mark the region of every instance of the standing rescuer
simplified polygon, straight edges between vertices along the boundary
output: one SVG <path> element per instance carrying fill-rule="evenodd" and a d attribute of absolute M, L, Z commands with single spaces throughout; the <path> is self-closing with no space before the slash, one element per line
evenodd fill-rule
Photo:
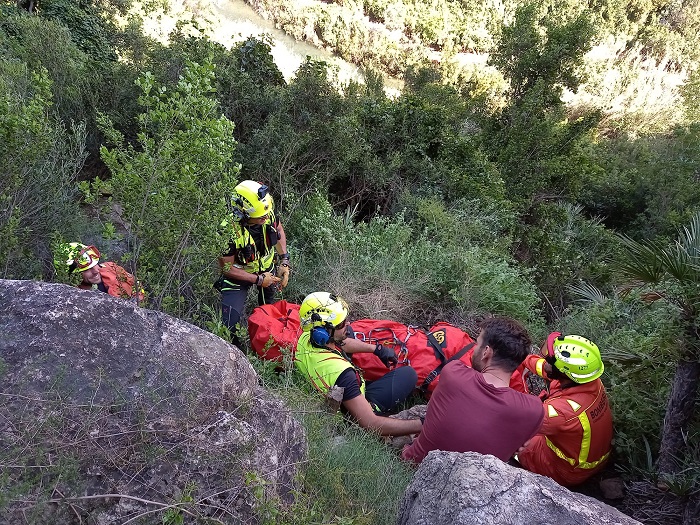
<path fill-rule="evenodd" d="M 57 255 L 57 262 L 60 258 L 68 267 L 68 273 L 80 272 L 82 279 L 81 283 L 77 287 L 81 289 L 99 291 L 117 297 L 127 299 L 134 299 L 141 303 L 145 297 L 145 292 L 132 275 L 122 267 L 112 262 L 100 263 L 101 254 L 95 246 L 74 242 L 68 244 L 64 244 L 59 247 L 60 255 Z"/>
<path fill-rule="evenodd" d="M 267 186 L 251 180 L 246 180 L 235 186 L 231 201 L 231 215 L 221 224 L 230 237 L 228 250 L 218 259 L 221 275 L 215 286 L 222 293 L 222 322 L 231 332 L 234 343 L 240 345 L 237 332 L 249 289 L 255 285 L 258 290 L 258 304 L 273 303 L 276 291 L 287 286 L 290 274 L 289 255 L 287 251 L 286 236 L 281 222 L 275 217 L 273 199 Z M 276 257 L 278 261 L 276 275 L 274 266 Z"/>
<path fill-rule="evenodd" d="M 613 434 L 612 416 L 605 389 L 600 378 L 605 370 L 598 347 L 588 339 L 577 335 L 564 336 L 558 332 L 553 332 L 542 347 L 542 357 L 535 355 L 528 356 L 524 363 L 527 368 L 549 382 L 549 389 L 541 394 L 544 404 L 544 419 L 540 432 L 518 451 L 517 459 L 523 467 L 533 472 L 550 477 L 563 486 L 572 486 L 582 483 L 605 467 L 611 453 Z"/>

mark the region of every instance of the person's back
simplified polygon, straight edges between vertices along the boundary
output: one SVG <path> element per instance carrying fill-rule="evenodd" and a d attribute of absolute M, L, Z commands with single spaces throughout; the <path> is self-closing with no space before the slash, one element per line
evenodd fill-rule
<path fill-rule="evenodd" d="M 509 386 L 511 374 L 528 354 L 530 339 L 525 329 L 516 321 L 506 318 L 494 318 L 483 321 L 472 359 L 473 369 L 458 361 L 452 362 L 445 366 L 441 373 L 441 379 L 428 405 L 423 430 L 412 444 L 404 448 L 401 458 L 419 464 L 431 450 L 463 452 L 471 451 L 494 455 L 507 462 L 520 447 L 538 431 L 544 415 L 541 402 L 538 398 L 512 390 Z"/>
<path fill-rule="evenodd" d="M 550 477 L 564 486 L 573 486 L 582 483 L 605 468 L 612 449 L 613 429 L 612 414 L 605 389 L 600 378 L 604 368 L 599 349 L 592 341 L 580 336 L 564 336 L 554 331 L 543 348 L 543 354 L 547 357 L 529 356 L 525 361 L 526 367 L 551 382 L 548 393 L 543 397 L 545 417 L 540 431 L 518 454 L 517 460 L 525 468 L 533 472 Z"/>
<path fill-rule="evenodd" d="M 476 371 L 459 361 L 454 361 L 445 366 L 441 373 L 441 379 L 429 403 L 430 416 L 426 417 L 421 434 L 402 454 L 403 459 L 418 463 L 432 450 L 463 452 L 470 451 L 493 455 L 507 462 L 517 449 L 538 431 L 543 417 L 542 405 L 538 398 L 518 392 L 508 387 L 497 387 L 487 382 L 482 373 Z"/>

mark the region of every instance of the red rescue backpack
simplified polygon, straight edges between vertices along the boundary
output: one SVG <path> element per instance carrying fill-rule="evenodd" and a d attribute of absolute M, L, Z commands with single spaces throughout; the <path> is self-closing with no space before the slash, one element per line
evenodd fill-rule
<path fill-rule="evenodd" d="M 458 359 L 471 367 L 475 341 L 464 331 L 446 322 L 440 322 L 428 329 L 387 320 L 362 319 L 351 323 L 356 338 L 372 344 L 380 343 L 393 349 L 398 357 L 398 366 L 410 365 L 416 370 L 418 378 L 416 387 L 428 398 L 438 384 L 440 371 L 450 361 Z M 248 330 L 252 348 L 261 358 L 281 362 L 285 351 L 294 354 L 301 331 L 299 312 L 300 305 L 283 301 L 257 307 L 248 319 Z M 373 353 L 356 353 L 351 355 L 353 363 L 363 371 L 363 377 L 369 381 L 378 380 L 390 370 Z M 510 387 L 525 392 L 521 365 L 511 377 Z"/>
<path fill-rule="evenodd" d="M 295 353 L 297 341 L 301 333 L 301 325 L 299 313 L 300 305 L 282 300 L 275 303 L 256 307 L 248 319 L 248 331 L 252 349 L 263 359 L 281 362 L 283 358 L 283 352 Z"/>
<path fill-rule="evenodd" d="M 442 322 L 436 324 L 428 330 L 412 325 L 407 326 L 393 321 L 373 320 L 364 319 L 351 324 L 357 338 L 374 344 L 378 343 L 393 348 L 399 358 L 399 366 L 411 365 L 416 371 L 418 376 L 417 387 L 424 395 L 429 396 L 437 385 L 442 368 L 449 362 L 458 359 L 471 367 L 471 357 L 475 342 L 467 333 L 448 323 Z M 368 381 L 376 380 L 389 371 L 375 355 L 367 353 L 357 353 L 352 355 L 353 362 L 363 370 L 363 375 Z"/>

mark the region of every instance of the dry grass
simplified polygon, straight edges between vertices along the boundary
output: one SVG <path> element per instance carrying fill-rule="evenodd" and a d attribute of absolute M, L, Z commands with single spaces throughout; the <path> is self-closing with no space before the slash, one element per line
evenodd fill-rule
<path fill-rule="evenodd" d="M 588 108 L 599 108 L 602 112 L 601 131 L 605 134 L 614 134 L 621 129 L 633 134 L 649 132 L 663 132 L 684 119 L 681 89 L 688 76 L 687 71 L 676 71 L 670 58 L 658 60 L 645 54 L 640 43 L 628 50 L 626 40 L 611 37 L 591 50 L 586 56 L 588 81 L 580 86 L 577 92 L 565 91 L 564 100 L 574 114 Z"/>
<path fill-rule="evenodd" d="M 647 525 L 670 525 L 681 524 L 684 507 L 683 500 L 668 492 L 663 492 L 652 483 L 647 481 L 640 481 L 627 483 L 627 494 L 620 510 L 630 516 Z"/>

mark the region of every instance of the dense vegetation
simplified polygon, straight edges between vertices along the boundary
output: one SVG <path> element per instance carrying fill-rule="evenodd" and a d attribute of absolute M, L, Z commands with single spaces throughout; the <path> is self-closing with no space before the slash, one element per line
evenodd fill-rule
<path fill-rule="evenodd" d="M 310 290 L 331 289 L 350 301 L 354 315 L 424 323 L 442 319 L 468 328 L 484 314 L 507 314 L 525 322 L 538 340 L 552 329 L 589 336 L 603 349 L 616 426 L 615 464 L 630 479 L 660 480 L 682 499 L 690 496 L 685 522 L 696 520 L 700 459 L 696 395 L 700 364 L 699 288 L 700 284 L 700 75 L 698 71 L 700 12 L 697 0 L 679 2 L 599 1 L 593 10 L 573 0 L 551 10 L 549 3 L 493 2 L 406 2 L 403 14 L 392 1 L 323 3 L 328 24 L 314 23 L 327 42 L 329 27 L 337 32 L 338 53 L 406 78 L 406 90 L 396 99 L 386 98 L 380 75 L 368 69 L 366 84 L 332 85 L 325 64 L 308 59 L 289 83 L 282 78 L 265 41 L 249 39 L 230 50 L 200 34 L 192 24 L 181 24 L 165 46 L 145 36 L 135 15 L 120 23 L 131 4 L 126 0 L 41 0 L 37 3 L 0 1 L 0 278 L 60 280 L 53 266 L 52 246 L 64 239 L 94 243 L 148 284 L 152 306 L 216 331 L 215 258 L 226 241 L 216 227 L 225 211 L 225 196 L 236 180 L 250 178 L 270 184 L 289 238 L 294 274 L 285 298 L 298 302 Z M 317 444 L 307 481 L 305 516 L 263 505 L 260 512 L 269 522 L 328 523 L 385 523 L 410 474 L 385 452 L 350 435 L 352 454 L 328 459 Z M 602 95 L 585 103 L 565 104 L 566 94 L 575 92 L 593 72 L 587 50 L 609 38 L 623 40 L 626 51 L 614 67 L 637 55 L 669 73 L 685 73 L 684 102 L 668 106 L 663 120 L 628 105 L 613 112 Z M 443 53 L 490 52 L 489 67 L 468 74 L 405 52 L 413 47 L 380 43 L 378 50 L 397 49 L 395 57 L 366 60 L 364 48 L 375 41 L 357 27 L 346 34 L 328 13 L 350 9 Z M 366 477 L 379 485 L 389 468 L 394 483 L 383 502 L 370 501 L 364 489 L 343 489 L 347 476 L 336 466 L 357 463 L 357 448 L 385 458 Z M 266 378 L 303 404 L 288 377 Z M 328 428 L 315 432 L 322 444 Z"/>

